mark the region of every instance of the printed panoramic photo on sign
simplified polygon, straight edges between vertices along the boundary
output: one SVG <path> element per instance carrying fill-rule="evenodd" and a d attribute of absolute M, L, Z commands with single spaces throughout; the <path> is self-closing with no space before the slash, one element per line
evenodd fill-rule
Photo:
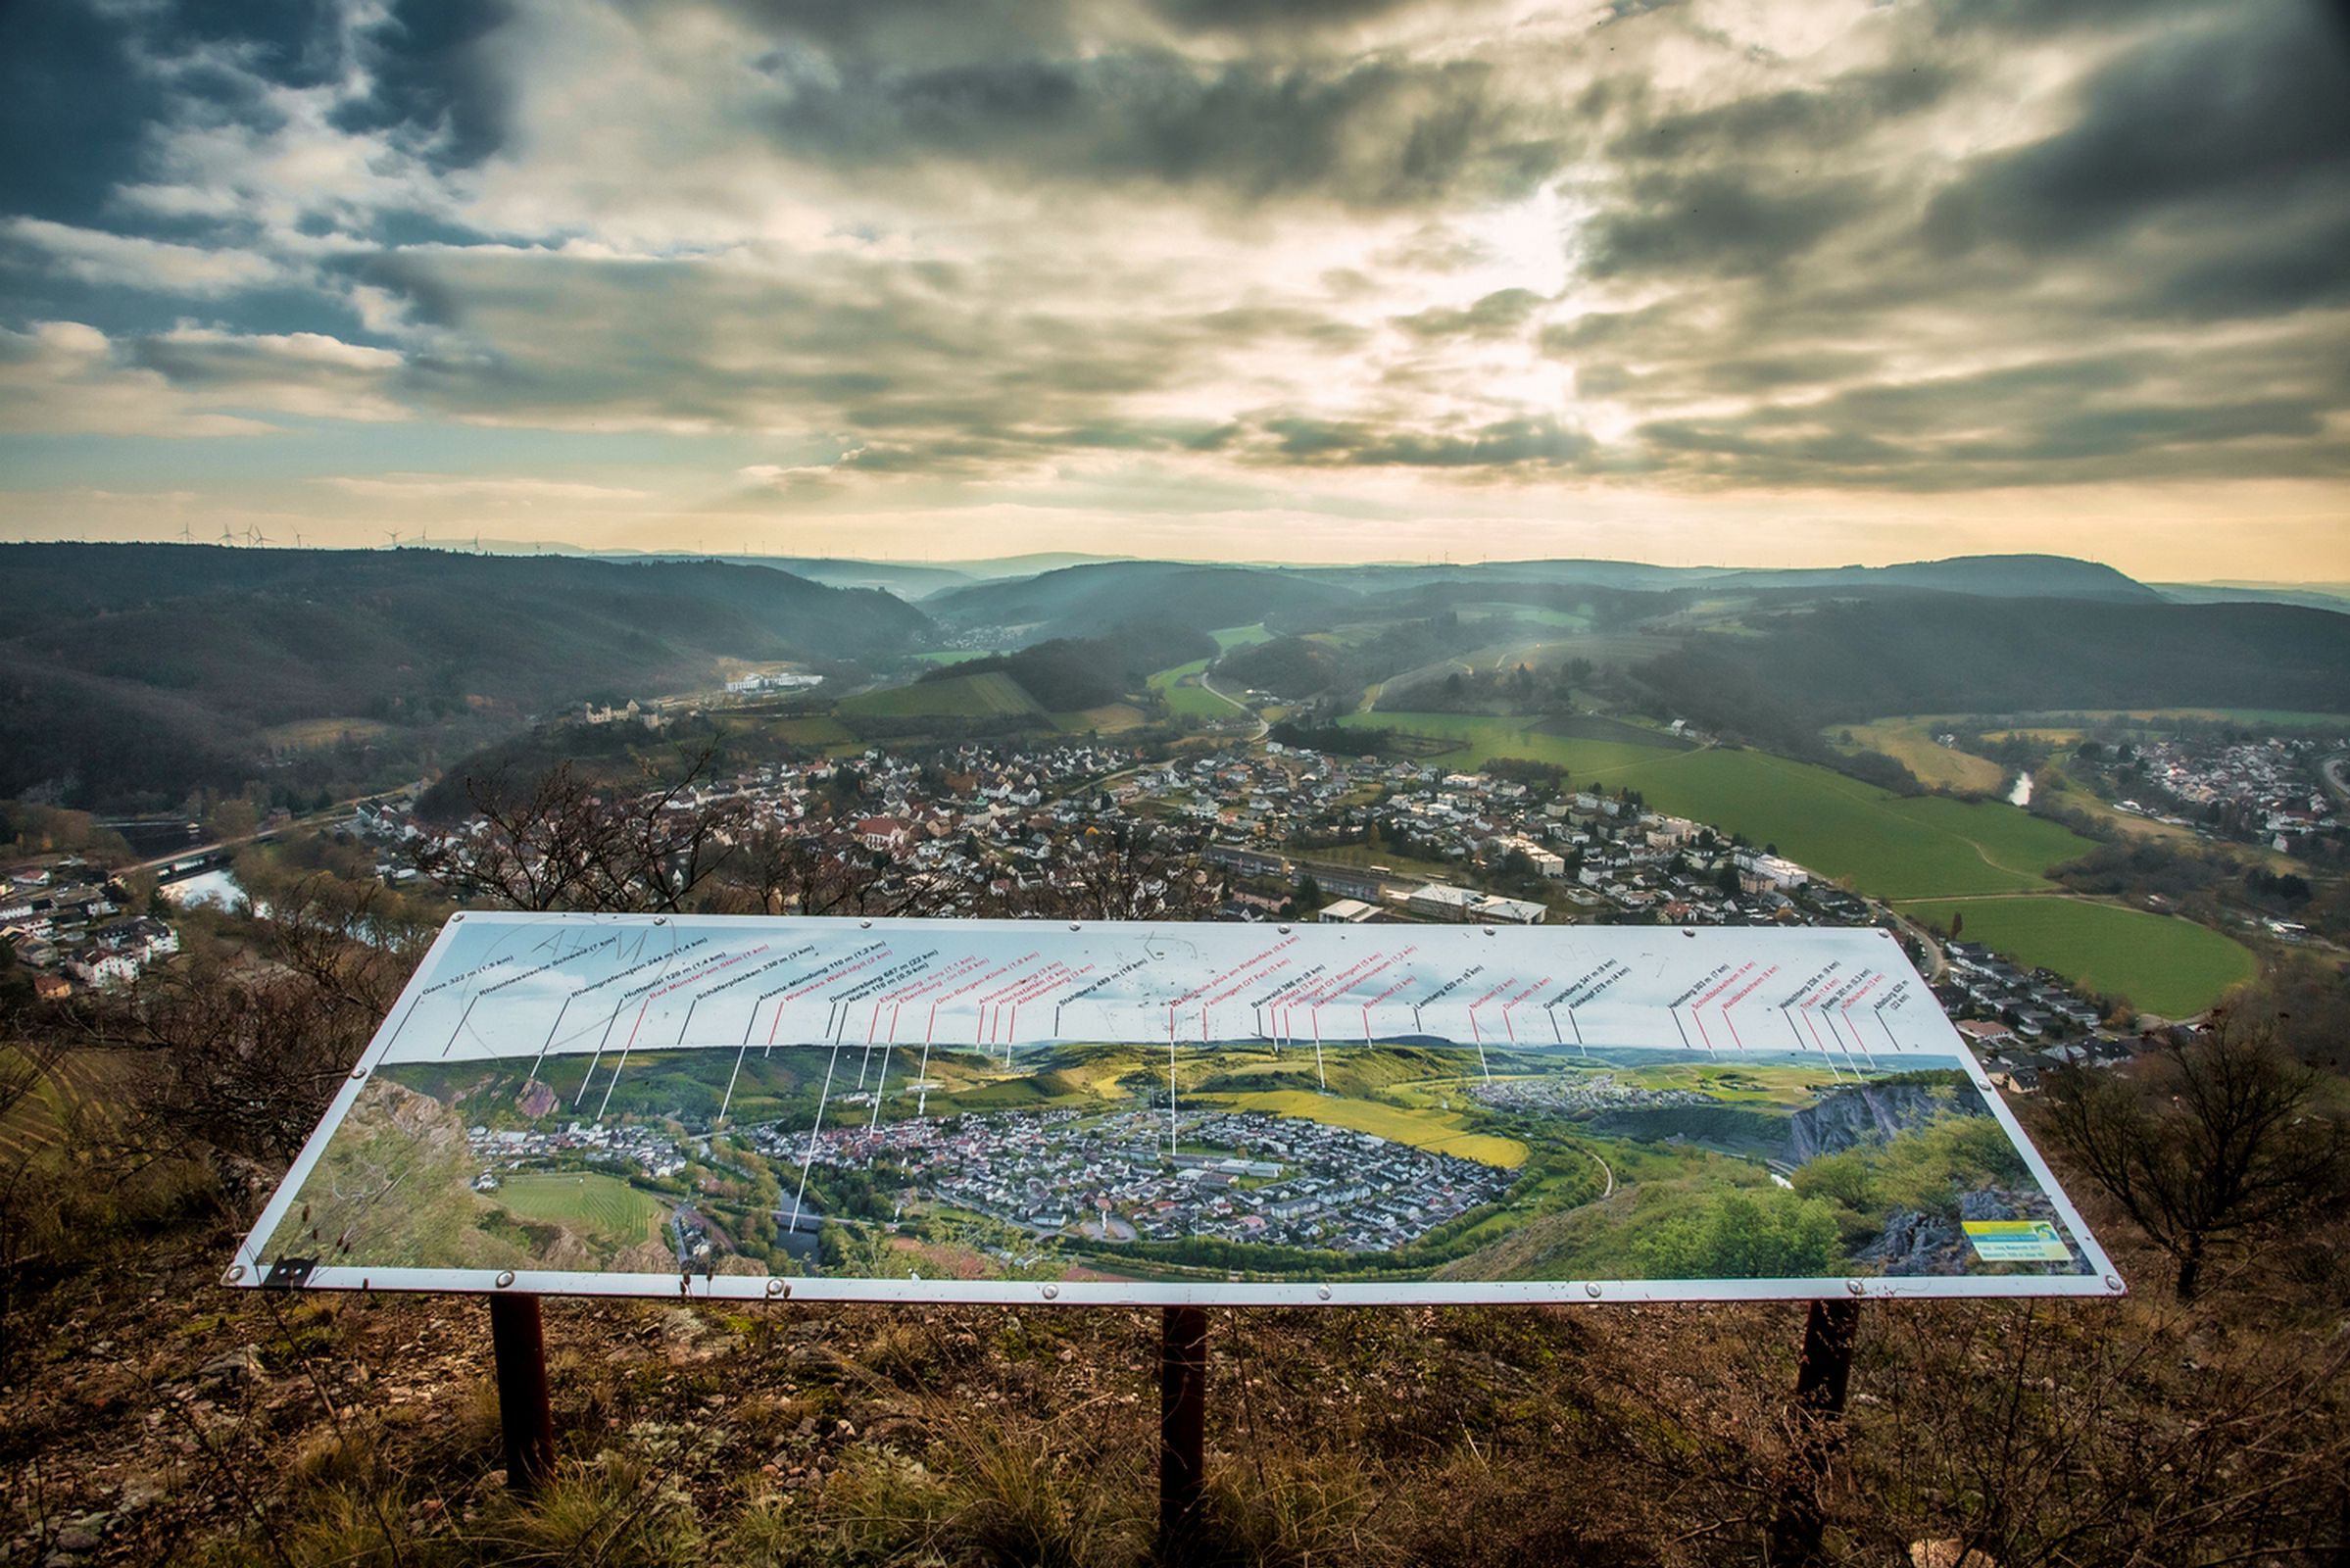
<path fill-rule="evenodd" d="M 1954 1294 L 2107 1290 L 2106 1267 L 1893 943 L 1876 931 L 1490 931 L 1468 927 L 1058 926 L 1049 924 L 474 916 L 453 922 L 250 1248 L 251 1278 L 326 1285 L 461 1285 L 483 1273 L 558 1274 L 584 1291 L 755 1294 L 773 1280 L 812 1294 L 1151 1298 L 1185 1289 L 1283 1286 L 1460 1300 L 1630 1284 L 1657 1295 L 1836 1290 L 1848 1280 Z"/>

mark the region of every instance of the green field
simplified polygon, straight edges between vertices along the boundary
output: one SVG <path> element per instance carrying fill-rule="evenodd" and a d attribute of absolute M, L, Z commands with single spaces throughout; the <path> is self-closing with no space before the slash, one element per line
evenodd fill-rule
<path fill-rule="evenodd" d="M 991 657 L 986 650 L 939 650 L 920 653 L 911 656 L 918 662 L 936 666 L 946 666 Z"/>
<path fill-rule="evenodd" d="M 617 1250 L 660 1238 L 668 1211 L 659 1200 L 618 1179 L 602 1173 L 557 1172 L 510 1173 L 491 1197 L 497 1203 L 524 1219 L 551 1222 Z"/>
<path fill-rule="evenodd" d="M 1164 698 L 1171 712 L 1179 716 L 1206 720 L 1229 718 L 1246 711 L 1236 703 L 1228 701 L 1202 687 L 1199 681 L 1210 661 L 1200 660 L 1156 672 L 1149 678 L 1150 688 Z"/>
<path fill-rule="evenodd" d="M 1043 711 L 1039 706 L 1011 676 L 998 669 L 978 674 L 930 680 L 860 694 L 842 701 L 837 710 L 844 717 L 980 716 Z"/>
<path fill-rule="evenodd" d="M 1829 878 L 1849 878 L 1859 890 L 1886 899 L 2038 890 L 2047 886 L 2046 869 L 2090 851 L 2090 842 L 2000 802 L 1972 804 L 1939 797 L 1901 798 L 1820 767 L 1754 751 L 1721 748 L 1683 751 L 1618 741 L 1575 739 L 1546 734 L 1522 720 L 1452 714 L 1381 712 L 1346 716 L 1345 723 L 1458 739 L 1457 748 L 1426 759 L 1441 765 L 1476 766 L 1498 755 L 1565 765 L 1576 787 L 1633 788 L 1652 807 L 1767 844 Z"/>
<path fill-rule="evenodd" d="M 2254 954 L 2218 932 L 2183 919 L 2072 898 L 2015 897 L 1902 904 L 1902 912 L 1947 929 L 1954 914 L 1964 913 L 1964 938 L 1983 942 L 2026 963 L 2047 967 L 2095 992 L 2127 996 L 2137 1007 L 2170 1018 L 2186 1017 L 2213 1004 L 2230 986 L 2254 978 L 2258 965 Z"/>
<path fill-rule="evenodd" d="M 1250 625 L 1213 630 L 1208 633 L 1216 642 L 1219 653 L 1229 652 L 1236 648 L 1249 646 L 1270 640 L 1272 633 L 1260 622 Z"/>
<path fill-rule="evenodd" d="M 1291 1090 L 1211 1096 L 1213 1103 L 1316 1121 L 1510 1170 L 1524 1164 L 1529 1152 L 1525 1145 L 1512 1139 L 1464 1131 L 1461 1115 L 1435 1110 L 1408 1108 L 1378 1102 Z"/>

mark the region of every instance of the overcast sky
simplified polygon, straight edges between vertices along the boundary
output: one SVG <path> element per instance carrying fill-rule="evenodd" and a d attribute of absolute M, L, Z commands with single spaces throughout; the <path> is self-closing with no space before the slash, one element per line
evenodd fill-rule
<path fill-rule="evenodd" d="M 386 530 L 579 544 L 947 559 L 1044 550 L 1273 560 L 1604 556 L 1675 563 L 1819 564 L 2036 549 L 2103 559 L 2144 578 L 2350 579 L 2350 49 L 2333 7 L 2294 0 L 1665 0 L 1595 6 L 1504 0 L 22 0 L 0 7 L 0 537 L 204 538 L 254 527 L 280 543 L 380 544 Z"/>

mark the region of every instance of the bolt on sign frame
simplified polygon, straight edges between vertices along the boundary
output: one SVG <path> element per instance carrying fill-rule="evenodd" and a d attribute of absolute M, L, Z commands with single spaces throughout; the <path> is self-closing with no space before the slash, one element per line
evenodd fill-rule
<path fill-rule="evenodd" d="M 1882 930 L 906 921 L 464 912 L 450 919 L 227 1271 L 233 1286 L 762 1299 L 1237 1305 L 2116 1296 L 2124 1283 L 1891 935 Z M 1640 1211 L 1626 1189 L 1672 1180 L 1676 1211 Z M 1567 1219 L 1596 1204 L 1613 1246 Z"/>

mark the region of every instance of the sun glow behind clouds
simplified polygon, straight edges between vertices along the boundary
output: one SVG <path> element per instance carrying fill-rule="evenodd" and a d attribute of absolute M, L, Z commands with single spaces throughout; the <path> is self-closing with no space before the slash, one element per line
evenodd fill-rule
<path fill-rule="evenodd" d="M 2158 0 L 2114 18 L 1724 0 L 1577 13 L 1494 2 L 1242 10 L 1198 0 L 775 9 L 736 0 L 665 8 L 658 27 L 617 0 L 516 4 L 428 20 L 402 0 L 347 0 L 311 24 L 155 7 L 113 18 L 108 50 L 13 54 L 90 102 L 145 105 L 46 186 L 0 187 L 0 444 L 13 532 L 157 533 L 138 484 L 197 516 L 296 518 L 310 537 L 362 542 L 400 522 L 656 547 L 722 530 L 828 553 L 1064 549 L 1306 558 L 1564 553 L 1779 563 L 1913 558 L 1964 549 L 2063 549 L 2155 576 L 2237 574 L 2249 549 L 2277 575 L 2350 576 L 2341 362 L 2349 355 L 2350 116 L 2339 39 L 2290 0 Z"/>

